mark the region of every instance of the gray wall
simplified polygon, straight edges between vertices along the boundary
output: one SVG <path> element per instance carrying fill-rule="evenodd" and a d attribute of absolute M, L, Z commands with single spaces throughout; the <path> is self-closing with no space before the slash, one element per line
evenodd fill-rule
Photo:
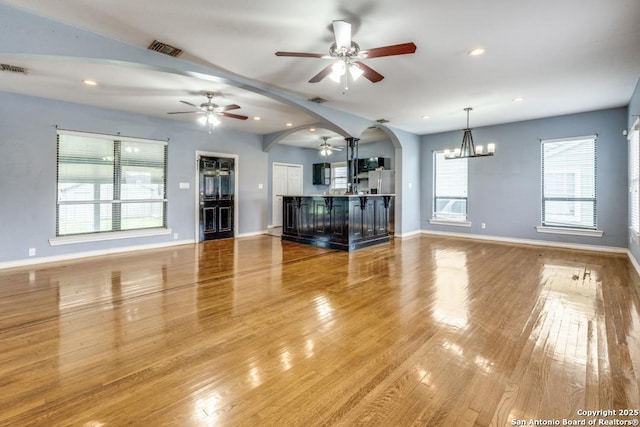
<path fill-rule="evenodd" d="M 421 228 L 427 230 L 526 239 L 627 248 L 627 144 L 622 132 L 627 126 L 627 108 L 612 109 L 473 129 L 473 136 L 476 144 L 486 146 L 489 141 L 497 144 L 495 157 L 469 159 L 469 186 L 468 219 L 473 223 L 470 228 L 429 224 L 432 213 L 433 171 L 432 154 L 434 150 L 459 147 L 462 139 L 461 131 L 422 136 L 422 183 Z M 598 134 L 597 145 L 597 228 L 605 232 L 602 238 L 537 233 L 535 227 L 541 225 L 541 155 L 540 140 L 585 135 Z M 487 228 L 483 231 L 480 226 L 483 221 Z"/>
<path fill-rule="evenodd" d="M 415 135 L 398 129 L 393 129 L 394 136 L 397 140 L 394 144 L 396 153 L 395 160 L 395 169 L 400 172 L 400 177 L 396 172 L 396 193 L 395 202 L 397 207 L 395 211 L 395 235 L 405 236 L 420 232 L 421 187 L 422 189 L 421 176 L 423 165 L 421 161 L 421 153 L 423 149 L 420 136 Z"/>
<path fill-rule="evenodd" d="M 173 241 L 172 235 L 137 238 L 51 247 L 47 239 L 55 236 L 56 168 L 56 128 L 108 134 L 117 134 L 148 139 L 169 140 L 168 157 L 168 225 L 181 241 L 195 239 L 195 152 L 199 150 L 238 155 L 239 211 L 239 226 L 237 233 L 248 234 L 266 230 L 268 205 L 267 186 L 269 179 L 267 168 L 267 154 L 262 151 L 260 135 L 225 130 L 223 125 L 211 134 L 198 125 L 150 117 L 1 92 L 0 93 L 0 263 L 28 258 L 28 248 L 36 248 L 37 258 L 136 245 L 156 244 Z M 179 182 L 190 182 L 191 189 L 178 189 Z M 257 189 L 262 182 L 263 190 Z"/>
<path fill-rule="evenodd" d="M 640 117 L 640 79 L 636 86 L 628 107 L 627 128 L 630 129 L 639 115 Z M 637 262 L 640 263 L 640 243 L 638 237 L 627 228 L 628 240 L 628 247 L 631 253 Z M 627 217 L 630 218 L 630 210 Z"/>

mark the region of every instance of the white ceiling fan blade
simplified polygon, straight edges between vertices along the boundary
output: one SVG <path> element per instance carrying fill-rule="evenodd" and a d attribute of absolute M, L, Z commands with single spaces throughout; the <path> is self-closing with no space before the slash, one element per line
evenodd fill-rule
<path fill-rule="evenodd" d="M 344 48 L 348 50 L 351 48 L 351 24 L 345 21 L 337 20 L 333 22 L 333 27 L 336 44 L 337 49 Z"/>

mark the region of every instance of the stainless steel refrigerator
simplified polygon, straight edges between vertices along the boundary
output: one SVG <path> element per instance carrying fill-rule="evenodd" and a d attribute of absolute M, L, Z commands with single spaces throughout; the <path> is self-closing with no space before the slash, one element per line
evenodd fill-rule
<path fill-rule="evenodd" d="M 368 178 L 369 192 L 373 194 L 373 193 L 382 194 L 391 194 L 395 193 L 395 171 L 391 170 L 377 170 L 373 171 L 368 171 Z"/>

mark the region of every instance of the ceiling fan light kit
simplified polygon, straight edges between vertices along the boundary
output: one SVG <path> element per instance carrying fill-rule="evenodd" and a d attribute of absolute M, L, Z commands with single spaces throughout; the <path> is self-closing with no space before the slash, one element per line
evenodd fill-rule
<path fill-rule="evenodd" d="M 332 151 L 342 151 L 342 148 L 338 147 L 333 147 L 327 142 L 329 138 L 330 137 L 325 136 L 323 137 L 322 138 L 323 142 L 321 143 L 319 149 L 321 157 L 322 156 L 327 156 L 331 155 Z"/>
<path fill-rule="evenodd" d="M 290 52 L 279 51 L 274 54 L 277 56 L 300 57 L 327 59 L 338 59 L 334 63 L 326 67 L 310 79 L 309 83 L 316 83 L 328 76 L 333 81 L 343 84 L 343 94 L 348 91 L 348 81 L 350 76 L 354 82 L 362 75 L 373 83 L 379 82 L 385 77 L 360 61 L 378 57 L 411 54 L 416 51 L 416 46 L 413 42 L 375 48 L 363 51 L 357 43 L 351 39 L 351 24 L 341 20 L 337 20 L 332 23 L 335 41 L 329 48 L 329 55 L 316 53 Z"/>
<path fill-rule="evenodd" d="M 495 144 L 490 142 L 487 146 L 487 151 L 485 154 L 483 146 L 475 146 L 469 123 L 469 113 L 473 108 L 468 107 L 463 109 L 467 112 L 467 125 L 463 132 L 463 137 L 461 147 L 452 150 L 448 149 L 444 150 L 444 155 L 445 159 L 471 158 L 480 157 L 493 156 L 495 152 Z"/>
<path fill-rule="evenodd" d="M 208 126 L 208 130 L 210 134 L 214 128 L 218 125 L 220 124 L 220 120 L 218 120 L 213 112 L 209 112 L 199 118 L 198 119 L 199 124 L 200 123 L 204 126 Z"/>
<path fill-rule="evenodd" d="M 187 101 L 181 100 L 180 102 L 197 109 L 192 111 L 187 111 L 169 112 L 166 114 L 204 114 L 197 120 L 203 125 L 208 127 L 209 133 L 212 133 L 213 129 L 220 124 L 220 120 L 215 116 L 220 116 L 242 120 L 247 120 L 249 116 L 229 113 L 227 111 L 242 108 L 236 104 L 232 104 L 225 106 L 220 106 L 212 102 L 214 94 L 211 92 L 202 92 L 207 97 L 207 101 L 198 106 Z"/>

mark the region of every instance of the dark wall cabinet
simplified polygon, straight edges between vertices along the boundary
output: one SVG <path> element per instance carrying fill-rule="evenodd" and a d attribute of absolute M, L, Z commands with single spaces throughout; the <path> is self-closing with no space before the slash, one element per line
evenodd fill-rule
<path fill-rule="evenodd" d="M 313 165 L 313 177 L 312 181 L 313 185 L 331 185 L 331 167 L 330 163 L 317 163 Z"/>

